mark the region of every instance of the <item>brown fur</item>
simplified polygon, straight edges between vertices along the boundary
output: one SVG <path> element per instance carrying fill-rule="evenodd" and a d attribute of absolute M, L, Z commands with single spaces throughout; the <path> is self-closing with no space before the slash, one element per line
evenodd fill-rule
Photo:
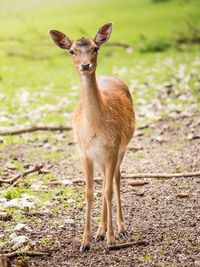
<path fill-rule="evenodd" d="M 86 180 L 86 221 L 84 234 L 81 246 L 81 251 L 85 250 L 89 247 L 91 235 L 90 227 L 91 217 L 91 207 L 94 193 L 93 188 L 94 164 L 96 162 L 101 171 L 103 183 L 103 187 L 102 191 L 103 197 L 101 219 L 101 223 L 97 233 L 97 240 L 102 240 L 107 230 L 107 244 L 112 245 L 115 241 L 114 233 L 112 223 L 112 207 L 113 183 L 114 181 L 117 204 L 117 218 L 118 232 L 125 235 L 126 229 L 122 214 L 120 194 L 120 167 L 127 145 L 132 137 L 135 127 L 135 116 L 132 103 L 132 99 L 128 87 L 118 78 L 106 76 L 96 79 L 95 73 L 97 65 L 97 52 L 95 49 L 96 45 L 101 46 L 110 36 L 112 28 L 112 24 L 108 23 L 98 30 L 94 40 L 82 39 L 72 42 L 65 36 L 65 43 L 66 49 L 74 51 L 73 56 L 74 66 L 79 76 L 81 91 L 81 100 L 74 113 L 73 125 L 76 140 L 81 153 L 81 158 Z M 51 35 L 57 45 L 59 44 L 56 31 L 51 31 Z M 87 71 L 82 68 L 83 64 L 88 64 L 89 68 Z M 63 48 L 63 41 L 60 47 Z"/>
<path fill-rule="evenodd" d="M 82 38 L 76 41 L 76 46 L 80 47 L 81 46 L 90 46 L 91 43 L 90 40 L 83 37 Z"/>

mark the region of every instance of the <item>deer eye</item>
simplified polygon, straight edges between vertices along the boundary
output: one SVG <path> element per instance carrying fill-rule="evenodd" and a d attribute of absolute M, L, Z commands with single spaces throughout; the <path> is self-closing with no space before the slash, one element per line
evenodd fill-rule
<path fill-rule="evenodd" d="M 93 51 L 94 53 L 98 51 L 99 49 L 99 47 L 95 47 Z"/>
<path fill-rule="evenodd" d="M 69 52 L 72 56 L 73 55 L 76 53 L 72 50 L 69 50 Z"/>

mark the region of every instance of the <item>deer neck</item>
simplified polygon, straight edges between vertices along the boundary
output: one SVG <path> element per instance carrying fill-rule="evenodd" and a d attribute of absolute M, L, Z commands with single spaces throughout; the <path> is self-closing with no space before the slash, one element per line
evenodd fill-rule
<path fill-rule="evenodd" d="M 102 101 L 98 86 L 97 84 L 95 72 L 93 73 L 87 74 L 83 74 L 79 75 L 81 91 L 81 100 L 82 104 L 83 112 L 86 116 L 87 120 L 93 122 L 91 123 L 98 122 L 100 118 L 101 120 L 102 118 Z"/>

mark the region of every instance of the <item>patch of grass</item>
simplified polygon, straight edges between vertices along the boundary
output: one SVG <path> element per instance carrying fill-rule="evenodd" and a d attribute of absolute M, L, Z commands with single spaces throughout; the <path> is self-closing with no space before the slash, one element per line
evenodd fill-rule
<path fill-rule="evenodd" d="M 168 237 L 167 236 L 167 235 L 163 234 L 163 239 L 168 242 L 169 240 L 170 242 L 170 238 Z"/>
<path fill-rule="evenodd" d="M 42 177 L 43 180 L 46 181 L 53 180 L 54 179 L 54 175 L 50 173 L 51 174 L 44 174 Z"/>
<path fill-rule="evenodd" d="M 163 183 L 164 181 L 164 179 L 160 179 L 162 178 L 159 179 L 155 179 L 154 182 L 157 183 Z"/>
<path fill-rule="evenodd" d="M 15 199 L 13 198 L 18 198 L 23 194 L 24 190 L 20 188 L 16 187 L 12 187 L 14 188 L 11 188 L 5 191 L 7 192 L 3 193 L 3 197 L 4 197 L 8 200 Z"/>
<path fill-rule="evenodd" d="M 187 171 L 188 170 L 183 167 L 181 165 L 180 167 L 176 167 L 173 171 L 173 173 L 182 173 Z"/>
<path fill-rule="evenodd" d="M 137 159 L 143 158 L 144 154 L 142 152 L 138 152 L 133 156 L 131 158 L 132 160 Z"/>
<path fill-rule="evenodd" d="M 168 125 L 172 128 L 177 128 L 178 129 L 183 127 L 183 124 L 179 123 L 171 123 Z"/>
<path fill-rule="evenodd" d="M 161 52 L 166 50 L 172 47 L 176 47 L 177 46 L 170 41 L 166 39 L 162 39 L 157 37 L 154 37 L 149 39 L 143 38 L 142 38 L 139 44 L 139 50 L 144 53 L 151 52 Z"/>
<path fill-rule="evenodd" d="M 145 256 L 144 257 L 140 257 L 139 260 L 144 262 L 149 261 L 151 260 L 151 256 L 146 252 Z"/>
<path fill-rule="evenodd" d="M 47 160 L 56 160 L 54 161 L 58 160 L 61 160 L 62 158 L 61 153 L 56 151 L 47 151 L 44 156 L 44 159 Z"/>
<path fill-rule="evenodd" d="M 101 217 L 96 217 L 96 219 L 99 227 L 101 221 Z"/>
<path fill-rule="evenodd" d="M 128 173 L 131 174 L 135 173 L 135 171 L 133 170 L 129 170 Z"/>
<path fill-rule="evenodd" d="M 41 241 L 41 245 L 49 246 L 50 241 L 51 243 L 51 238 L 47 237 L 43 238 Z"/>
<path fill-rule="evenodd" d="M 151 134 L 152 129 L 150 127 L 146 127 L 143 129 L 141 130 L 143 131 L 145 135 L 150 136 Z"/>
<path fill-rule="evenodd" d="M 57 206 L 53 206 L 52 208 L 49 209 L 53 212 L 56 213 L 60 212 L 60 208 L 57 204 Z"/>
<path fill-rule="evenodd" d="M 36 147 L 33 149 L 28 150 L 28 152 L 26 154 L 26 159 L 29 161 L 33 161 L 37 158 L 41 156 L 43 153 L 43 149 L 38 147 Z"/>
<path fill-rule="evenodd" d="M 161 250 L 161 255 L 164 256 L 164 253 L 162 249 Z"/>
<path fill-rule="evenodd" d="M 10 163 L 15 165 L 16 166 L 16 170 L 18 170 L 22 171 L 23 169 L 22 163 L 17 160 L 12 159 L 11 158 Z"/>
<path fill-rule="evenodd" d="M 136 241 L 137 241 L 141 238 L 141 234 L 136 235 L 138 236 L 134 236 L 133 234 L 132 238 Z"/>
<path fill-rule="evenodd" d="M 189 186 L 185 184 L 182 184 L 178 187 L 181 188 L 188 188 Z"/>
<path fill-rule="evenodd" d="M 56 8 L 53 3 L 45 4 L 41 2 L 36 4 L 33 0 L 28 1 L 22 0 L 17 4 L 10 0 L 6 0 L 6 6 L 2 5 L 0 20 L 5 25 L 0 30 L 1 37 L 0 52 L 1 59 L 0 66 L 0 94 L 4 95 L 1 99 L 1 110 L 5 111 L 5 124 L 10 127 L 17 127 L 21 125 L 41 123 L 64 124 L 71 123 L 71 117 L 65 114 L 73 110 L 80 96 L 77 76 L 70 57 L 67 53 L 55 47 L 48 33 L 48 28 L 55 28 L 65 31 L 73 39 L 80 38 L 83 34 L 87 37 L 92 38 L 99 27 L 108 21 L 113 21 L 115 25 L 110 41 L 124 41 L 136 48 L 133 54 L 127 54 L 126 50 L 120 47 L 104 47 L 100 52 L 97 73 L 99 75 L 114 75 L 124 80 L 131 87 L 136 104 L 139 97 L 145 97 L 149 102 L 157 90 L 157 86 L 162 84 L 164 79 L 171 81 L 177 72 L 178 66 L 184 62 L 189 68 L 197 71 L 191 77 L 190 85 L 192 93 L 199 99 L 198 73 L 199 69 L 198 61 L 199 55 L 199 47 L 195 45 L 187 45 L 185 51 L 178 51 L 172 44 L 170 40 L 177 29 L 187 29 L 185 21 L 188 17 L 198 25 L 200 18 L 199 9 L 195 0 L 185 1 L 181 4 L 177 1 L 164 2 L 155 4 L 148 0 L 127 0 L 123 2 L 111 0 L 107 1 L 103 0 L 94 2 L 85 1 L 83 5 L 76 1 L 72 3 L 60 1 L 56 2 Z M 25 142 L 23 138 L 12 137 L 8 143 Z M 150 51 L 149 53 L 141 53 L 137 50 L 138 46 L 142 51 Z M 138 82 L 136 87 L 133 83 L 133 77 Z M 169 58 L 173 58 L 172 64 L 168 64 Z M 85 21 L 82 28 L 80 21 Z M 140 88 L 146 83 L 145 89 Z M 77 21 L 77 14 L 80 15 Z M 157 53 L 150 52 L 157 51 Z"/>

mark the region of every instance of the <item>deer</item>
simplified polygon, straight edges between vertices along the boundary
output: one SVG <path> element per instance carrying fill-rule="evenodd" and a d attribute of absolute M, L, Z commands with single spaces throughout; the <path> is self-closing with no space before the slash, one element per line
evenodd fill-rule
<path fill-rule="evenodd" d="M 82 165 L 85 176 L 86 186 L 85 192 L 86 200 L 86 216 L 84 233 L 80 248 L 81 253 L 90 249 L 91 229 L 91 215 L 92 203 L 94 196 L 94 164 L 99 167 L 102 179 L 102 202 L 101 221 L 95 239 L 97 241 L 102 241 L 107 233 L 107 247 L 115 245 L 115 237 L 113 228 L 112 213 L 113 183 L 115 188 L 117 208 L 117 223 L 119 236 L 124 239 L 128 236 L 122 212 L 120 190 L 120 183 L 121 177 L 120 166 L 125 155 L 126 148 L 132 137 L 135 129 L 135 114 L 131 95 L 128 87 L 123 81 L 118 78 L 109 76 L 101 76 L 96 79 L 97 58 L 100 47 L 107 42 L 110 37 L 114 23 L 107 23 L 98 30 L 94 39 L 88 39 L 84 37 L 75 41 L 71 41 L 65 33 L 55 30 L 50 30 L 49 32 L 53 40 L 57 46 L 68 51 L 72 57 L 75 69 L 78 75 L 80 83 L 81 99 L 74 112 L 73 121 L 73 125 L 75 140 L 79 148 Z"/>

